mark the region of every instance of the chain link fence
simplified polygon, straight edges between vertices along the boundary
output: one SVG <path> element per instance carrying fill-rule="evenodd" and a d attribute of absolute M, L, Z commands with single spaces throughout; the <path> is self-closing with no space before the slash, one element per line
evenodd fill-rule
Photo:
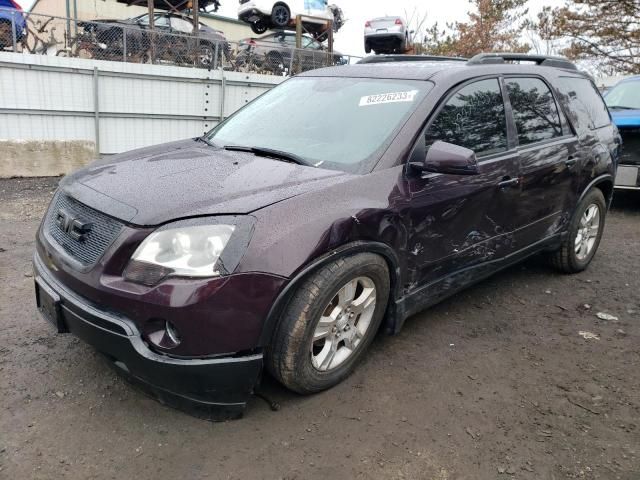
<path fill-rule="evenodd" d="M 227 41 L 223 33 L 202 24 L 197 35 L 193 35 L 193 23 L 190 17 L 163 13 L 155 15 L 152 29 L 147 14 L 130 19 L 110 21 L 79 20 L 61 17 L 48 16 L 8 9 L 0 9 L 0 51 L 22 52 L 37 55 L 48 55 L 135 63 L 168 65 L 283 76 L 287 76 L 322 67 L 355 63 L 361 58 L 335 52 L 329 53 L 324 45 L 311 37 L 302 36 L 302 49 L 295 48 L 295 32 L 283 31 L 271 32 L 260 38 L 231 42 Z"/>

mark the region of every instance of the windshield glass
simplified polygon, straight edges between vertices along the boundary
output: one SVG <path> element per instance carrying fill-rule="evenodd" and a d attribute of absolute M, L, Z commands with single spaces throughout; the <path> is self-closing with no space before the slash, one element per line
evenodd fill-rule
<path fill-rule="evenodd" d="M 207 140 L 218 146 L 241 146 L 265 148 L 294 154 L 313 166 L 357 173 L 362 173 L 370 171 L 402 125 L 433 85 L 424 81 L 322 77 L 298 77 L 285 82 L 252 102 L 212 130 L 207 136 Z"/>
<path fill-rule="evenodd" d="M 617 85 L 612 89 L 606 93 L 605 100 L 608 107 L 619 107 L 633 109 L 640 109 L 640 81 L 634 81 L 632 82 L 625 82 Z"/>

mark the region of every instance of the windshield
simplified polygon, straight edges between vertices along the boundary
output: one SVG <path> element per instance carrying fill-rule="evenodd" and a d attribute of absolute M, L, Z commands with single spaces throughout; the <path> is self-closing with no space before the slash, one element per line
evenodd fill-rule
<path fill-rule="evenodd" d="M 205 138 L 217 146 L 237 146 L 256 147 L 294 154 L 313 166 L 356 173 L 362 173 L 370 171 L 395 135 L 421 100 L 432 87 L 431 83 L 422 81 L 322 77 L 298 77 L 285 82 L 252 102 L 212 130 Z"/>
<path fill-rule="evenodd" d="M 617 108 L 640 109 L 640 81 L 634 81 L 632 82 L 625 82 L 617 85 L 606 93 L 605 101 L 608 107 L 612 108 L 619 107 Z"/>

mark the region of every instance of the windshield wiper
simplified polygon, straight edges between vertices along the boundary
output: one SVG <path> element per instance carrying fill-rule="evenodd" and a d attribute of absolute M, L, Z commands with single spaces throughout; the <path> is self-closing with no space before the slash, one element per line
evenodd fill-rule
<path fill-rule="evenodd" d="M 610 109 L 614 109 L 631 110 L 637 110 L 637 108 L 625 106 L 616 105 L 612 105 L 607 107 Z"/>
<path fill-rule="evenodd" d="M 264 147 L 233 145 L 227 145 L 222 148 L 231 151 L 240 151 L 253 153 L 258 156 L 277 159 L 305 166 L 312 166 L 311 163 L 299 156 L 291 153 L 274 149 Z"/>

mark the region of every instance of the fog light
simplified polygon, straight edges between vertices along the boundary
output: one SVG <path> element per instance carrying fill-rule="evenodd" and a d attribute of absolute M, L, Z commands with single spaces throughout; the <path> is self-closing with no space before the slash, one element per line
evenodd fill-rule
<path fill-rule="evenodd" d="M 180 336 L 175 326 L 169 320 L 153 319 L 147 323 L 145 330 L 146 336 L 149 342 L 155 346 L 165 349 L 172 349 L 176 347 L 180 344 L 181 340 Z"/>

